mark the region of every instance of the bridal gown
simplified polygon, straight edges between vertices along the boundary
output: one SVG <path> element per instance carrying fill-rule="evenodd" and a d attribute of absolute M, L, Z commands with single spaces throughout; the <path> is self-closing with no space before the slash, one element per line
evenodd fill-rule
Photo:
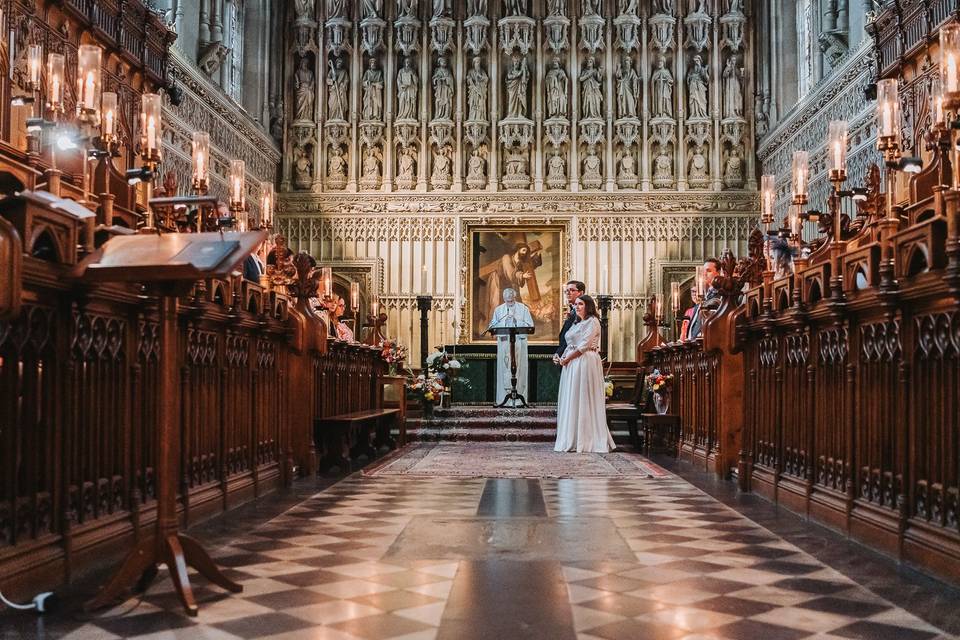
<path fill-rule="evenodd" d="M 601 329 L 598 318 L 591 317 L 574 325 L 566 334 L 568 344 L 564 358 L 577 349 L 582 355 L 570 361 L 562 370 L 558 398 L 558 427 L 555 451 L 562 452 L 570 451 L 604 453 L 611 451 L 616 447 L 606 423 L 603 367 L 599 353 Z"/>

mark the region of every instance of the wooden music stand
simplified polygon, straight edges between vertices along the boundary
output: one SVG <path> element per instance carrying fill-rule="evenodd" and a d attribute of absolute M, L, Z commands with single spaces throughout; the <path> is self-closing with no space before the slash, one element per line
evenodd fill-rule
<path fill-rule="evenodd" d="M 120 282 L 143 283 L 159 300 L 159 320 L 160 368 L 157 392 L 160 399 L 157 412 L 157 520 L 154 534 L 145 536 L 130 552 L 119 569 L 96 597 L 84 605 L 89 611 L 110 604 L 128 588 L 135 586 L 145 587 L 157 574 L 159 564 L 164 563 L 169 569 L 176 592 L 189 615 L 197 616 L 198 609 L 188 577 L 187 566 L 191 566 L 212 582 L 232 592 L 242 592 L 242 586 L 227 578 L 197 540 L 179 531 L 176 495 L 180 453 L 180 437 L 178 421 L 179 398 L 178 343 L 178 297 L 186 294 L 197 280 L 228 277 L 267 238 L 267 232 L 261 231 L 239 233 L 156 234 L 152 233 L 114 237 L 76 267 L 75 275 L 89 282 Z"/>
<path fill-rule="evenodd" d="M 523 395 L 518 392 L 516 386 L 517 382 L 516 337 L 519 334 L 529 335 L 534 333 L 534 327 L 524 326 L 517 327 L 512 326 L 510 327 L 497 327 L 489 328 L 486 332 L 496 335 L 509 335 L 511 366 L 511 391 L 500 404 L 495 406 L 499 408 L 505 407 L 508 402 L 519 400 L 522 407 L 529 407 Z"/>

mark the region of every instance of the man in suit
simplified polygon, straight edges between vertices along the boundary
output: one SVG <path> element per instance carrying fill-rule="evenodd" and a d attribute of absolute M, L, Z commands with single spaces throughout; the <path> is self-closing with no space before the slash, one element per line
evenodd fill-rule
<path fill-rule="evenodd" d="M 566 338 L 565 337 L 567 332 L 576 321 L 576 315 L 574 304 L 578 297 L 585 293 L 585 284 L 580 281 L 571 280 L 565 284 L 564 290 L 567 306 L 567 311 L 559 338 L 559 345 L 553 357 L 553 363 L 559 365 L 561 357 L 567 346 Z"/>
<path fill-rule="evenodd" d="M 707 317 L 717 310 L 721 302 L 719 292 L 712 287 L 713 280 L 719 273 L 719 261 L 711 258 L 705 261 L 703 267 L 703 285 L 705 292 L 703 300 L 694 307 L 686 337 L 687 340 L 694 340 L 701 336 L 703 323 Z"/>

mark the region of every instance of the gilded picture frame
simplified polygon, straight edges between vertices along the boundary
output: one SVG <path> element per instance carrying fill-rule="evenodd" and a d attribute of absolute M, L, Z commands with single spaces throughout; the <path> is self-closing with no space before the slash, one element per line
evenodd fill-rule
<path fill-rule="evenodd" d="M 495 307 L 502 303 L 502 293 L 505 288 L 513 288 L 518 294 L 518 300 L 529 307 L 535 323 L 535 333 L 529 337 L 529 342 L 535 344 L 548 344 L 556 342 L 562 325 L 561 312 L 562 291 L 568 269 L 567 242 L 567 226 L 562 224 L 525 225 L 507 224 L 477 224 L 467 226 L 465 237 L 467 250 L 466 299 L 467 338 L 471 344 L 495 343 L 494 337 L 485 332 Z"/>

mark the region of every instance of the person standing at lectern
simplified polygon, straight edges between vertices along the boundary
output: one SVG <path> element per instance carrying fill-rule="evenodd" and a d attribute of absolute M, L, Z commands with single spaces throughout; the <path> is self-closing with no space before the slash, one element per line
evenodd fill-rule
<path fill-rule="evenodd" d="M 534 323 L 528 307 L 517 301 L 516 290 L 507 287 L 502 294 L 504 303 L 495 308 L 490 328 L 513 327 L 533 327 Z M 497 335 L 497 371 L 496 404 L 500 405 L 511 391 L 511 359 L 509 335 Z M 525 397 L 528 373 L 528 342 L 526 333 L 516 335 L 515 354 L 517 369 L 517 381 L 516 386 L 518 394 Z M 516 399 L 511 402 L 516 405 Z"/>
<path fill-rule="evenodd" d="M 564 290 L 567 303 L 567 311 L 558 341 L 558 347 L 553 357 L 553 363 L 560 366 L 560 359 L 563 355 L 566 349 L 567 345 L 566 335 L 570 328 L 578 321 L 575 306 L 576 299 L 585 293 L 585 284 L 580 281 L 572 280 L 566 283 Z"/>

